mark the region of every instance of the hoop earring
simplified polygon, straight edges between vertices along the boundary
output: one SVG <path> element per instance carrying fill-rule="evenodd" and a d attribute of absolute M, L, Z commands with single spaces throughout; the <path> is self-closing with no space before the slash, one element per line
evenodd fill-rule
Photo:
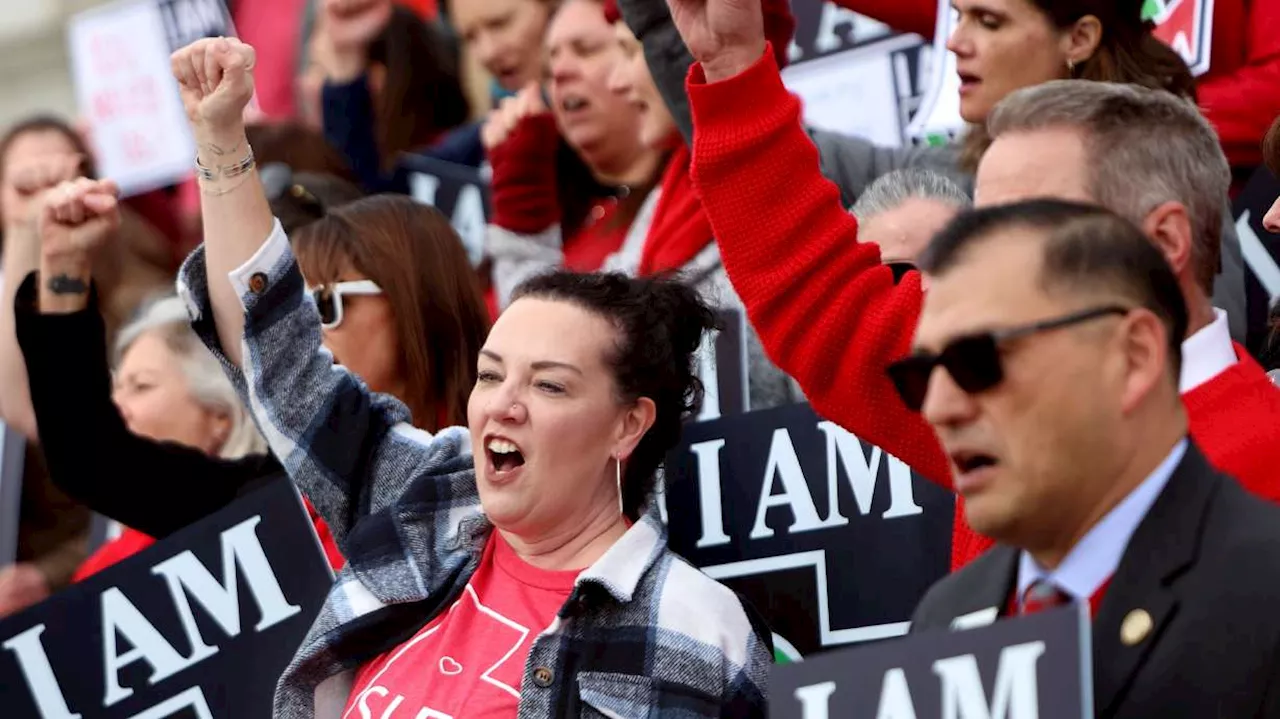
<path fill-rule="evenodd" d="M 620 461 L 620 457 L 615 454 L 616 482 L 618 497 L 619 516 L 625 516 L 624 502 L 622 490 L 622 475 Z"/>

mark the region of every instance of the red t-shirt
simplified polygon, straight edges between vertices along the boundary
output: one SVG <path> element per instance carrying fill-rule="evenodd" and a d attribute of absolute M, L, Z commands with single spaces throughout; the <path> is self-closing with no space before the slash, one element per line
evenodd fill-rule
<path fill-rule="evenodd" d="M 513 718 L 517 712 L 520 686 L 527 657 L 534 640 L 552 621 L 573 590 L 579 571 L 546 571 L 525 563 L 496 531 L 486 545 L 479 567 L 460 599 L 407 642 L 365 664 L 358 671 L 343 719 L 446 719 L 452 716 Z"/>

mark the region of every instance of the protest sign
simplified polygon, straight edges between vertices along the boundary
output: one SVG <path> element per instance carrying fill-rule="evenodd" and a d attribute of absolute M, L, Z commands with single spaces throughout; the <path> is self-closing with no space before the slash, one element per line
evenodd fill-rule
<path fill-rule="evenodd" d="M 860 137 L 884 146 L 897 146 L 903 143 L 905 130 L 929 76 L 928 43 L 916 35 L 897 33 L 881 22 L 837 6 L 829 2 L 793 2 L 793 10 L 797 24 L 794 39 L 789 49 L 789 66 L 782 71 L 785 84 L 803 100 L 805 123 L 811 127 Z M 859 111 L 850 112 L 855 101 Z"/>
<path fill-rule="evenodd" d="M 0 624 L 0 704 L 7 719 L 73 719 L 80 716 L 107 719 L 165 719 L 174 715 L 202 719 L 268 719 L 275 684 L 313 621 L 333 580 L 307 512 L 289 481 L 281 476 L 222 510 Z"/>
<path fill-rule="evenodd" d="M 126 197 L 189 178 L 194 164 L 194 143 L 170 65 L 170 54 L 200 37 L 233 34 L 230 19 L 221 0 L 122 0 L 74 15 L 67 25 L 67 37 L 77 104 L 82 117 L 88 122 L 99 174 L 117 181 Z"/>
<path fill-rule="evenodd" d="M 0 421 L 0 568 L 9 564 L 16 560 L 25 452 L 25 437 L 7 427 Z"/>
<path fill-rule="evenodd" d="M 1234 202 L 1234 215 L 1245 266 L 1249 336 L 1246 345 L 1253 351 L 1258 351 L 1269 332 L 1269 310 L 1280 298 L 1280 236 L 1271 233 L 1262 225 L 1265 214 L 1280 195 L 1280 182 L 1265 168 L 1259 168 Z"/>
<path fill-rule="evenodd" d="M 758 411 L 690 425 L 667 460 L 664 495 L 672 549 L 709 574 L 744 594 L 763 614 L 775 633 L 781 656 L 790 659 L 851 643 L 903 634 L 911 611 L 927 588 L 948 571 L 954 500 L 951 493 L 914 474 L 905 464 L 817 416 L 807 404 Z"/>
<path fill-rule="evenodd" d="M 717 311 L 718 330 L 704 335 L 698 356 L 698 375 L 704 386 L 704 400 L 697 421 L 704 421 L 743 413 L 750 410 L 749 389 L 749 377 L 746 342 L 747 328 L 745 316 L 741 309 L 725 308 Z"/>
<path fill-rule="evenodd" d="M 418 202 L 435 207 L 448 217 L 462 241 L 473 266 L 479 266 L 483 259 L 487 226 L 490 219 L 491 193 L 489 181 L 479 169 L 420 155 L 404 155 L 396 171 L 403 175 L 398 185 L 408 187 L 411 195 Z"/>
<path fill-rule="evenodd" d="M 770 719 L 942 719 L 946 717 L 1001 717 L 1005 719 L 1090 719 L 1093 715 L 1091 642 L 1087 605 L 1080 604 L 1019 618 L 998 621 L 985 627 L 960 631 L 925 632 L 901 639 L 833 652 L 798 664 L 774 666 L 770 679 Z"/>

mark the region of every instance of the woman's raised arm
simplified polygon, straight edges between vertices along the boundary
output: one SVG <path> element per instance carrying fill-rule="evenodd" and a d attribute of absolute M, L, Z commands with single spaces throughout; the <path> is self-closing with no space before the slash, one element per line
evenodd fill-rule
<path fill-rule="evenodd" d="M 243 112 L 254 92 L 252 69 L 256 55 L 251 47 L 234 39 L 218 38 L 198 41 L 174 53 L 171 62 L 197 145 L 196 162 L 200 185 L 207 279 L 217 333 L 224 355 L 237 365 L 241 364 L 244 311 L 238 291 L 227 279 L 232 272 L 250 261 L 271 235 L 274 219 L 254 164 L 252 152 L 245 137 Z"/>
<path fill-rule="evenodd" d="M 455 520 L 463 509 L 478 508 L 469 438 L 466 428 L 451 428 L 432 436 L 409 425 L 410 411 L 396 398 L 371 392 L 365 383 L 335 362 L 323 345 L 320 319 L 281 226 L 272 216 L 243 134 L 241 114 L 253 91 L 253 49 L 233 39 L 202 40 L 174 54 L 173 64 L 199 147 L 205 242 L 183 265 L 178 290 L 187 302 L 197 334 L 221 360 L 277 458 L 329 525 L 345 554 L 348 532 L 362 516 L 388 508 L 412 484 L 438 498 L 441 519 Z"/>

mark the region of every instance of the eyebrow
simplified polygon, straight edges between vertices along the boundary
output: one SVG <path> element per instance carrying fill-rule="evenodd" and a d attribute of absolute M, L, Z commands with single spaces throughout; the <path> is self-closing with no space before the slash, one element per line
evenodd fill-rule
<path fill-rule="evenodd" d="M 569 363 L 546 360 L 534 362 L 530 365 L 533 370 L 538 371 L 550 369 L 562 369 L 570 371 L 583 376 L 582 370 L 575 365 Z M 481 349 L 480 354 L 498 363 L 503 363 L 504 359 L 497 353 L 487 349 Z"/>

